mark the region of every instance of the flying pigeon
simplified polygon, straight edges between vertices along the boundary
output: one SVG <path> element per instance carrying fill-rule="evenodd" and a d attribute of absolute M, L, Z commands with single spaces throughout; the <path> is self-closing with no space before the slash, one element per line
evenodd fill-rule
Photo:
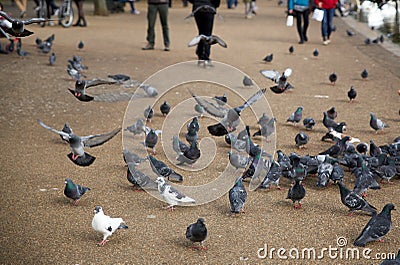
<path fill-rule="evenodd" d="M 132 188 L 136 191 L 141 190 L 139 189 L 152 190 L 157 190 L 158 188 L 158 184 L 145 174 L 135 168 L 135 164 L 131 163 L 128 163 L 127 174 L 127 180 L 132 184 L 133 184 Z"/>
<path fill-rule="evenodd" d="M 376 132 L 377 134 L 380 131 L 384 132 L 383 131 L 384 128 L 388 128 L 389 126 L 390 125 L 386 124 L 376 117 L 374 113 L 372 111 L 370 114 L 370 127 L 374 129 Z"/>
<path fill-rule="evenodd" d="M 333 72 L 333 73 L 329 75 L 329 80 L 331 83 L 331 84 L 335 85 L 336 82 L 338 77 L 337 76 L 336 72 Z"/>
<path fill-rule="evenodd" d="M 276 83 L 276 85 L 271 87 L 270 88 L 274 93 L 279 94 L 293 88 L 291 84 L 287 82 L 287 78 L 292 74 L 292 69 L 288 68 L 282 73 L 282 74 L 274 70 L 261 70 L 260 73 L 265 77 L 271 80 Z"/>
<path fill-rule="evenodd" d="M 295 136 L 295 141 L 296 145 L 299 149 L 302 148 L 306 148 L 306 144 L 308 143 L 309 137 L 306 133 L 300 132 Z"/>
<path fill-rule="evenodd" d="M 243 81 L 244 88 L 245 87 L 253 86 L 254 84 L 252 80 L 252 79 L 247 76 L 244 76 Z"/>
<path fill-rule="evenodd" d="M 304 197 L 305 197 L 306 193 L 306 191 L 303 185 L 302 186 L 302 181 L 298 179 L 296 179 L 294 185 L 289 188 L 287 198 L 288 199 L 292 200 L 294 209 L 295 208 L 296 209 L 303 207 L 301 202 Z M 295 204 L 297 200 L 298 204 L 298 205 Z"/>
<path fill-rule="evenodd" d="M 315 49 L 313 52 L 313 56 L 316 57 L 320 56 L 319 55 L 319 53 L 318 49 Z"/>
<path fill-rule="evenodd" d="M 52 67 L 54 65 L 56 60 L 56 56 L 54 52 L 49 56 L 49 63 Z"/>
<path fill-rule="evenodd" d="M 191 203 L 195 203 L 195 200 L 183 194 L 176 189 L 170 185 L 166 183 L 164 177 L 159 176 L 156 181 L 158 184 L 158 190 L 161 195 L 165 201 L 169 204 L 168 206 L 164 207 L 166 209 L 173 210 L 175 205 L 182 204 Z"/>
<path fill-rule="evenodd" d="M 197 222 L 189 225 L 186 230 L 185 234 L 187 239 L 188 239 L 193 243 L 199 242 L 200 244 L 200 249 L 202 250 L 206 250 L 206 248 L 203 244 L 204 240 L 207 238 L 207 229 L 205 224 L 205 220 L 202 218 L 198 218 Z M 197 249 L 198 247 L 193 246 L 193 248 Z"/>
<path fill-rule="evenodd" d="M 198 45 L 198 43 L 203 42 L 207 43 L 209 45 L 219 44 L 221 47 L 226 48 L 227 48 L 227 45 L 225 41 L 223 40 L 218 36 L 214 35 L 208 36 L 202 34 L 195 37 L 188 43 L 188 47 L 192 47 Z"/>
<path fill-rule="evenodd" d="M 350 101 L 351 104 L 355 99 L 357 95 L 357 91 L 355 90 L 354 86 L 351 86 L 350 89 L 347 94 Z"/>
<path fill-rule="evenodd" d="M 68 134 L 68 135 L 73 133 L 72 129 L 68 123 L 65 123 L 61 131 Z M 66 142 L 68 143 L 69 137 L 63 136 L 65 135 L 60 135 L 61 139 Z"/>
<path fill-rule="evenodd" d="M 68 198 L 73 200 L 73 205 L 75 205 L 76 206 L 81 197 L 89 190 L 91 190 L 90 188 L 82 186 L 79 185 L 74 183 L 71 179 L 67 178 L 65 181 L 66 186 L 65 187 L 64 191 L 64 195 Z"/>
<path fill-rule="evenodd" d="M 297 126 L 297 122 L 298 123 L 300 122 L 302 118 L 302 114 L 303 108 L 304 107 L 300 106 L 296 109 L 296 111 L 291 114 L 287 120 L 287 122 L 292 122 L 294 126 Z"/>
<path fill-rule="evenodd" d="M 85 136 L 78 136 L 73 133 L 68 134 L 62 131 L 59 131 L 48 126 L 38 119 L 37 121 L 42 127 L 51 131 L 63 137 L 67 137 L 69 142 L 71 153 L 67 156 L 73 163 L 79 166 L 89 166 L 93 163 L 96 158 L 85 152 L 84 147 L 95 147 L 103 144 L 115 136 L 120 130 L 120 127 L 110 132 L 102 134 L 98 134 Z"/>
<path fill-rule="evenodd" d="M 344 184 L 343 182 L 339 181 L 338 184 L 340 191 L 341 201 L 345 206 L 349 208 L 349 215 L 353 215 L 352 214 L 355 210 L 359 210 L 364 211 L 373 215 L 376 215 L 377 212 L 375 207 L 369 204 L 364 198 L 353 191 L 349 190 Z"/>
<path fill-rule="evenodd" d="M 308 117 L 304 119 L 303 120 L 303 124 L 307 130 L 312 130 L 315 125 L 315 120 L 312 118 Z"/>
<path fill-rule="evenodd" d="M 239 177 L 232 188 L 230 189 L 228 194 L 230 203 L 231 213 L 238 214 L 242 212 L 244 212 L 244 205 L 246 201 L 247 195 L 246 189 L 245 188 L 242 182 L 242 177 Z"/>
<path fill-rule="evenodd" d="M 168 101 L 164 101 L 163 104 L 160 105 L 160 110 L 163 116 L 165 116 L 169 114 L 171 106 L 166 102 Z"/>
<path fill-rule="evenodd" d="M 156 150 L 155 147 L 158 141 L 158 134 L 162 133 L 161 132 L 160 130 L 156 130 L 152 128 L 151 128 L 149 132 L 146 132 L 146 135 L 144 144 L 146 148 L 151 148 L 153 154 L 156 154 Z"/>
<path fill-rule="evenodd" d="M 154 115 L 154 111 L 152 107 L 149 105 L 144 111 L 144 117 L 147 121 L 151 122 L 151 118 L 152 119 Z"/>
<path fill-rule="evenodd" d="M 291 46 L 289 48 L 289 53 L 292 54 L 293 54 L 294 50 L 294 48 L 295 47 Z"/>
<path fill-rule="evenodd" d="M 361 73 L 361 76 L 363 80 L 367 78 L 368 76 L 368 72 L 365 68 Z"/>
<path fill-rule="evenodd" d="M 110 78 L 119 83 L 120 83 L 130 80 L 130 76 L 129 76 L 122 74 L 117 74 L 113 75 L 108 75 L 108 78 Z"/>
<path fill-rule="evenodd" d="M 208 113 L 216 117 L 223 118 L 220 122 L 216 124 L 208 126 L 207 128 L 210 134 L 216 136 L 222 136 L 227 134 L 235 130 L 240 123 L 240 113 L 245 109 L 250 106 L 257 101 L 262 97 L 266 90 L 266 88 L 259 90 L 248 99 L 243 105 L 233 108 L 224 108 L 206 100 L 202 97 L 198 96 L 189 90 L 189 91 L 198 104 L 202 106 Z"/>
<path fill-rule="evenodd" d="M 98 245 L 103 246 L 108 242 L 107 238 L 113 234 L 116 230 L 121 229 L 128 229 L 128 226 L 125 225 L 123 219 L 121 218 L 112 218 L 109 216 L 105 215 L 101 206 L 96 206 L 94 210 L 94 216 L 92 220 L 92 227 L 95 231 L 100 233 L 104 236 L 102 241 L 98 243 Z"/>
<path fill-rule="evenodd" d="M 380 213 L 372 217 L 366 225 L 361 233 L 354 243 L 354 246 L 365 247 L 368 242 L 375 241 L 382 241 L 381 238 L 387 234 L 391 230 L 392 226 L 391 213 L 392 210 L 396 210 L 394 205 L 391 202 L 385 205 Z"/>
<path fill-rule="evenodd" d="M 140 89 L 141 87 L 145 92 L 148 97 L 156 97 L 158 94 L 158 90 L 154 87 L 153 87 L 148 84 L 144 84 L 140 85 Z"/>
<path fill-rule="evenodd" d="M 134 134 L 135 135 L 142 134 L 140 133 L 146 132 L 144 123 L 142 119 L 140 117 L 133 125 L 129 126 L 124 130 L 126 130 Z"/>
<path fill-rule="evenodd" d="M 91 80 L 76 80 L 75 84 L 75 88 L 74 90 L 70 89 L 67 89 L 80 101 L 87 102 L 91 101 L 95 99 L 94 97 L 86 94 L 86 89 L 90 87 L 106 84 L 113 84 L 117 83 L 115 81 L 111 81 L 98 79 L 93 79 Z"/>
<path fill-rule="evenodd" d="M 272 53 L 268 55 L 262 60 L 265 62 L 271 62 L 273 59 L 273 53 Z"/>
<path fill-rule="evenodd" d="M 333 120 L 336 118 L 338 113 L 337 112 L 335 107 L 334 106 L 332 107 L 328 110 L 326 112 L 329 118 Z"/>
<path fill-rule="evenodd" d="M 183 181 L 183 176 L 176 172 L 165 164 L 165 163 L 160 160 L 158 160 L 154 157 L 150 155 L 149 154 L 148 158 L 152 169 L 154 173 L 165 178 L 169 178 L 167 179 L 170 180 L 172 179 L 176 181 L 181 182 Z"/>

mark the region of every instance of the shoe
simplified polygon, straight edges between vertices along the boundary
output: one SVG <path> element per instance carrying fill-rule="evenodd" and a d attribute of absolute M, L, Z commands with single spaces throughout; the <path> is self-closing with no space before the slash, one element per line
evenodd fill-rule
<path fill-rule="evenodd" d="M 54 16 L 58 17 L 60 10 L 58 7 L 57 9 L 55 9 L 53 16 Z"/>
<path fill-rule="evenodd" d="M 139 15 L 140 13 L 140 11 L 136 10 L 134 10 L 130 12 L 132 13 L 130 14 Z"/>
<path fill-rule="evenodd" d="M 48 24 L 49 26 L 53 27 L 55 25 L 53 21 L 49 21 Z"/>
<path fill-rule="evenodd" d="M 306 43 L 308 40 L 308 38 L 305 34 L 303 38 Z"/>
<path fill-rule="evenodd" d="M 142 48 L 142 50 L 154 50 L 154 49 L 153 45 L 152 45 L 148 43 L 145 47 Z"/>
<path fill-rule="evenodd" d="M 329 44 L 329 40 L 325 40 L 324 42 L 323 40 L 323 45 L 328 45 Z"/>
<path fill-rule="evenodd" d="M 164 51 L 170 51 L 170 49 L 167 45 L 164 49 Z"/>
<path fill-rule="evenodd" d="M 301 40 L 297 43 L 300 44 L 304 44 L 304 42 L 305 41 Z"/>

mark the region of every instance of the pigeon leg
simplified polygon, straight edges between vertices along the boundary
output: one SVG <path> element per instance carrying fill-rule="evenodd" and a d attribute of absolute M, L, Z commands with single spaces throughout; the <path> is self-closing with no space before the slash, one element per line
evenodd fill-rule
<path fill-rule="evenodd" d="M 97 244 L 100 246 L 104 246 L 109 240 L 104 239 L 105 240 L 103 240 Z"/>
<path fill-rule="evenodd" d="M 282 188 L 278 185 L 275 187 L 279 190 L 282 190 Z"/>
<path fill-rule="evenodd" d="M 72 160 L 74 160 L 74 161 L 79 158 L 79 155 L 72 154 Z"/>
<path fill-rule="evenodd" d="M 367 197 L 369 195 L 365 192 L 363 192 L 362 195 L 363 198 Z"/>
<path fill-rule="evenodd" d="M 377 240 L 378 242 L 382 243 L 386 242 L 382 239 Z"/>
<path fill-rule="evenodd" d="M 78 206 L 77 205 L 80 199 L 78 199 L 74 201 L 73 204 L 74 206 Z"/>
<path fill-rule="evenodd" d="M 353 211 L 351 210 L 350 209 L 347 215 L 348 216 L 353 216 Z"/>
<path fill-rule="evenodd" d="M 174 209 L 174 205 L 167 205 L 169 206 L 164 206 L 163 209 L 173 211 Z"/>

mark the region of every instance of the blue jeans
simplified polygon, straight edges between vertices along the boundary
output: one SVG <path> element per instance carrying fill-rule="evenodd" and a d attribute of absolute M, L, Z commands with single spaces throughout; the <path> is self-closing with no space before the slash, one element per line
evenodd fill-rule
<path fill-rule="evenodd" d="M 329 39 L 331 34 L 332 28 L 332 23 L 335 10 L 334 8 L 332 9 L 324 9 L 324 16 L 321 24 L 322 36 L 324 41 L 327 39 Z"/>

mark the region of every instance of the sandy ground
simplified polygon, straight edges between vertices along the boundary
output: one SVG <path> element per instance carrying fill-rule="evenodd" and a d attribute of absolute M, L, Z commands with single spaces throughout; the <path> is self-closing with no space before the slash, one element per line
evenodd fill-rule
<path fill-rule="evenodd" d="M 42 129 L 36 122 L 37 117 L 55 128 L 61 128 L 67 120 L 76 133 L 82 135 L 105 132 L 122 126 L 128 101 L 83 103 L 76 100 L 66 89 L 75 87 L 66 74 L 67 60 L 75 54 L 81 56 L 89 68 L 85 73 L 88 78 L 104 78 L 109 74 L 124 73 L 141 82 L 163 68 L 179 62 L 195 60 L 194 48 L 187 48 L 187 43 L 197 32 L 194 21 L 182 19 L 191 12 L 177 1 L 170 11 L 171 52 L 163 52 L 161 30 L 157 20 L 156 47 L 155 51 L 144 51 L 146 28 L 146 3 L 141 1 L 135 5 L 142 13 L 137 16 L 126 13 L 100 17 L 92 15 L 93 5 L 85 2 L 88 28 L 70 28 L 29 26 L 36 34 L 23 40 L 23 48 L 31 54 L 23 59 L 15 53 L 1 56 L 1 144 L 3 152 L 1 159 L 1 211 L 0 264 L 294 264 L 380 264 L 376 259 L 346 259 L 345 253 L 370 217 L 361 213 L 351 217 L 346 216 L 347 210 L 341 203 L 338 188 L 334 185 L 321 189 L 315 188 L 316 176 L 309 176 L 305 182 L 307 192 L 302 209 L 294 210 L 289 200 L 285 200 L 290 183 L 285 179 L 281 180 L 282 191 L 276 190 L 249 192 L 246 213 L 236 218 L 229 216 L 229 202 L 226 194 L 213 202 L 195 207 L 179 207 L 173 212 L 162 210 L 162 202 L 144 192 L 133 192 L 126 178 L 126 169 L 121 155 L 122 139 L 121 134 L 104 145 L 87 151 L 98 158 L 92 166 L 85 168 L 77 167 L 66 158 L 69 149 L 56 135 Z M 287 67 L 294 69 L 290 80 L 295 87 L 294 91 L 281 95 L 276 95 L 267 90 L 266 97 L 277 120 L 276 146 L 286 153 L 295 152 L 314 155 L 332 145 L 320 140 L 326 131 L 321 122 L 323 112 L 334 105 L 338 111 L 338 121 L 347 121 L 349 134 L 367 142 L 372 139 L 378 144 L 390 143 L 399 133 L 399 100 L 400 68 L 399 59 L 377 45 L 364 46 L 364 37 L 359 34 L 351 38 L 346 36 L 347 25 L 337 17 L 333 22 L 338 27 L 329 46 L 322 46 L 319 24 L 312 20 L 309 32 L 309 42 L 299 46 L 295 29 L 285 27 L 285 7 L 278 7 L 275 1 L 259 1 L 259 14 L 251 20 L 244 19 L 244 8 L 241 2 L 236 10 L 228 10 L 223 2 L 219 11 L 224 19 L 215 19 L 214 34 L 221 36 L 228 44 L 228 49 L 213 46 L 211 59 L 234 66 L 247 74 L 261 87 L 270 87 L 272 83 L 259 74 L 260 69 L 274 69 L 282 71 Z M 318 255 L 323 248 L 338 248 L 337 240 L 343 236 L 349 243 L 339 249 L 344 255 L 330 258 L 326 251 L 322 260 L 311 259 L 281 260 L 274 251 L 273 258 L 258 259 L 258 250 L 267 244 L 268 252 L 272 248 L 299 249 L 314 248 Z M 215 156 L 207 167 L 196 172 L 186 167 L 175 169 L 186 177 L 183 184 L 196 185 L 207 182 L 224 169 L 227 162 L 226 153 L 228 149 L 221 139 L 213 138 L 217 147 Z M 95 246 L 102 238 L 92 230 L 91 225 L 95 205 L 101 205 L 107 215 L 124 218 L 130 229 L 116 232 L 105 247 Z M 294 137 L 303 127 L 296 128 L 284 121 L 300 105 L 304 106 L 304 117 L 313 117 L 317 122 L 315 129 L 309 133 L 310 142 L 306 150 L 297 150 L 294 144 Z M 199 217 L 205 218 L 210 235 L 205 243 L 207 251 L 194 251 L 185 237 L 185 228 Z M 400 245 L 399 212 L 393 211 L 393 230 L 386 236 L 384 243 L 369 243 L 372 258 L 378 253 L 397 252 Z M 399 206 L 399 176 L 392 185 L 384 183 L 381 190 L 369 192 L 368 201 L 380 210 L 389 201 Z M 63 196 L 64 181 L 67 177 L 92 189 L 75 208 Z M 35 46 L 35 37 L 45 38 L 54 33 L 56 37 L 53 48 L 57 56 L 56 66 L 48 66 L 48 56 L 38 53 Z M 376 135 L 369 126 L 369 114 L 371 110 L 391 126 L 382 134 Z M 179 85 L 172 93 L 162 96 L 174 105 L 190 97 L 184 85 Z M 126 92 L 125 88 L 114 86 L 90 90 L 91 94 Z M 199 86 L 198 94 L 221 95 L 225 89 L 211 86 L 203 89 Z M 347 91 L 353 84 L 359 92 L 355 103 L 348 104 Z M 255 118 L 250 111 L 245 111 L 243 120 L 251 125 L 252 133 L 256 127 Z M 328 82 L 328 75 L 335 70 L 339 77 L 335 87 Z M 157 114 L 150 126 L 161 128 L 164 118 Z M 213 120 L 206 118 L 200 122 L 202 129 L 200 137 L 208 136 L 204 128 Z M 345 182 L 350 186 L 354 185 L 354 176 L 346 172 Z M 261 62 L 263 57 L 274 52 L 274 60 L 270 63 Z M 360 73 L 365 67 L 369 72 L 368 80 L 361 80 Z M 166 155 L 159 144 L 157 158 L 166 159 Z M 85 43 L 84 51 L 78 51 L 77 45 L 82 39 Z M 144 110 L 146 97 L 135 106 Z M 317 59 L 312 56 L 312 51 L 317 48 L 321 52 Z M 232 89 L 228 91 L 228 97 L 235 103 L 235 97 Z M 295 51 L 291 56 L 288 51 L 290 45 L 294 45 Z M 185 123 L 171 125 L 178 131 Z M 203 150 L 206 160 L 212 151 Z M 170 139 L 165 139 L 161 144 L 168 145 Z M 315 95 L 329 96 L 324 99 Z"/>

